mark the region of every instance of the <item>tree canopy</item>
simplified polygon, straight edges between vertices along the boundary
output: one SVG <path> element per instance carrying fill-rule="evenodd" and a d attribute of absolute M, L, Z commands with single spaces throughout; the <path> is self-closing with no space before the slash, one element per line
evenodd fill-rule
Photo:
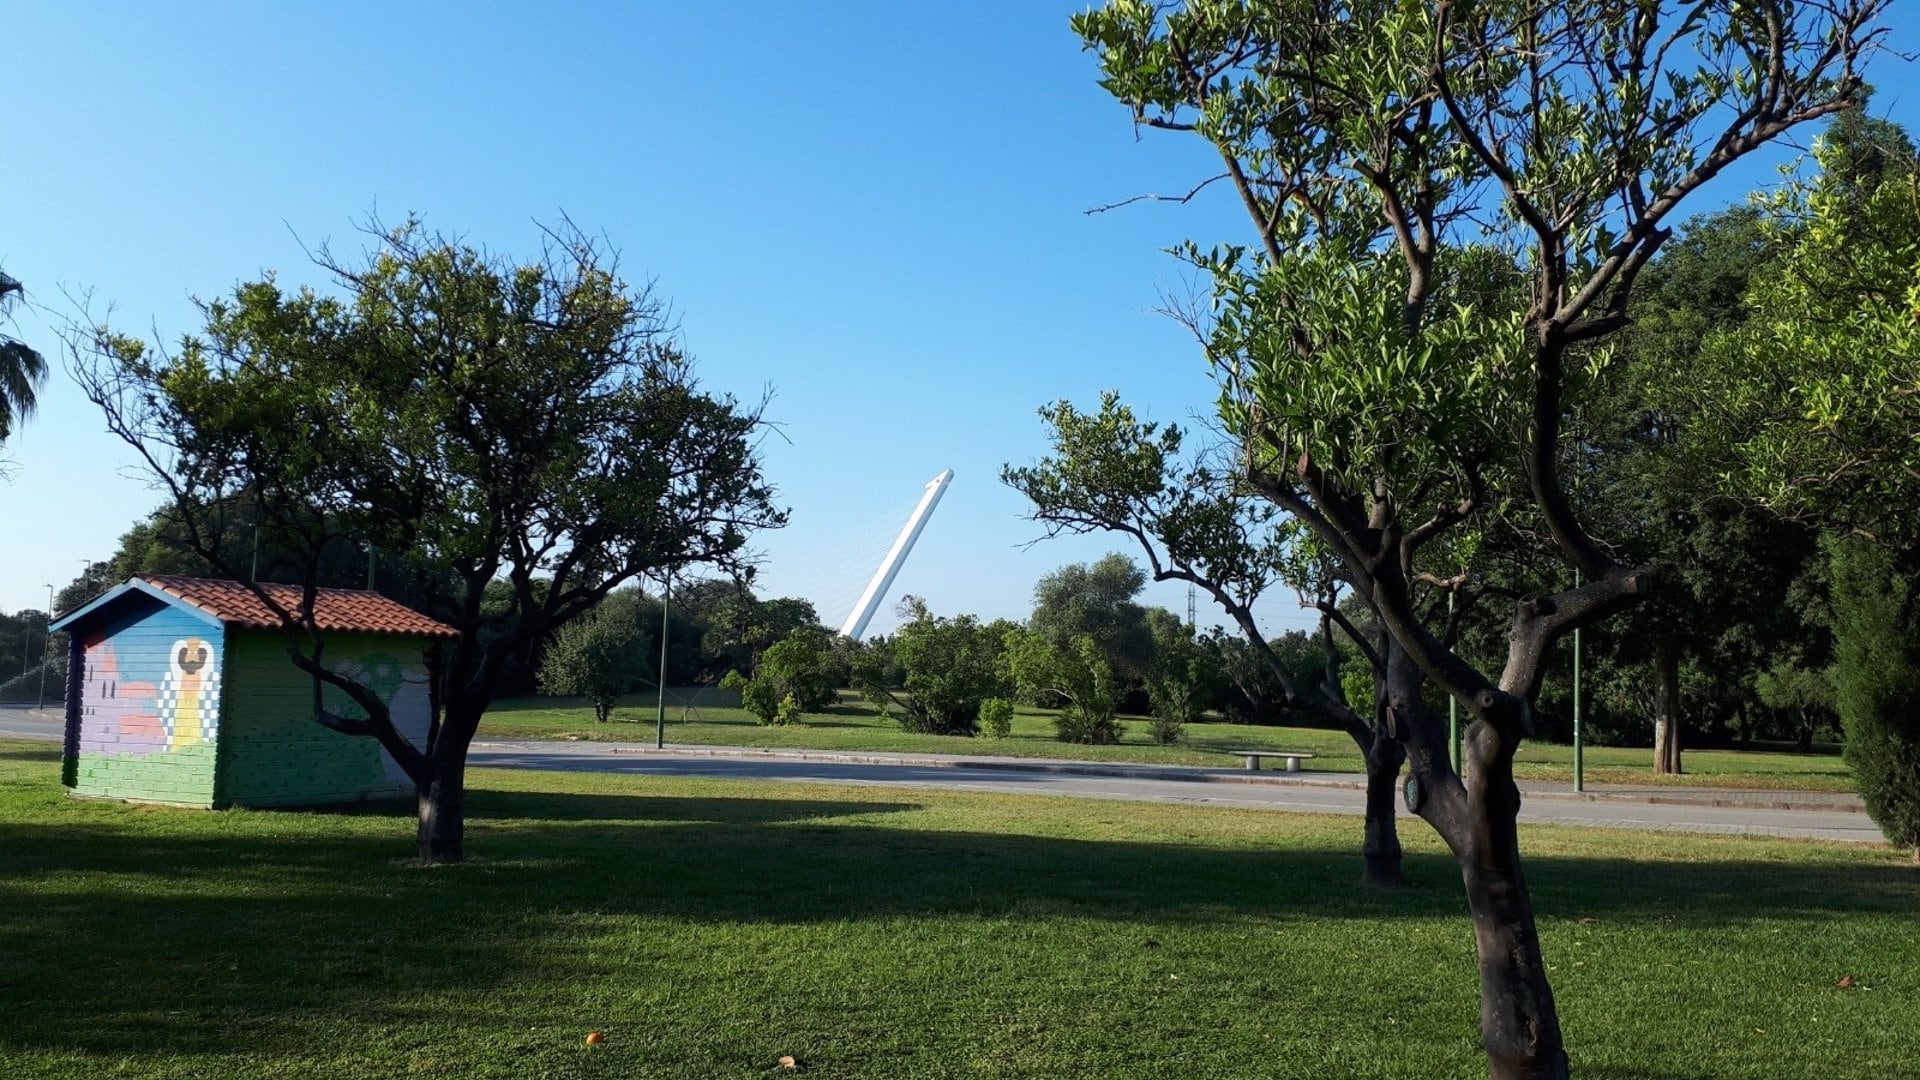
<path fill-rule="evenodd" d="M 421 789 L 423 858 L 460 858 L 464 753 L 511 656 L 632 579 L 710 564 L 745 572 L 745 544 L 753 531 L 784 523 L 755 455 L 758 412 L 702 390 L 657 298 L 625 285 L 614 260 L 582 233 L 555 233 L 541 258 L 519 263 L 408 223 L 374 234 L 374 248 L 359 262 L 319 255 L 330 287 L 287 289 L 270 275 L 200 305 L 205 327 L 168 349 L 100 325 L 75 340 L 83 386 L 170 497 L 189 548 L 231 578 L 252 580 L 220 542 L 234 514 L 252 514 L 266 540 L 300 566 L 306 600 L 291 609 L 262 596 L 287 627 L 291 656 L 314 680 L 315 720 L 338 731 L 376 738 Z M 378 696 L 326 665 L 324 636 L 311 620 L 312 591 L 331 551 L 362 544 L 406 556 L 424 609 L 460 631 L 437 664 L 442 712 L 423 746 L 400 737 Z M 366 711 L 365 719 L 337 716 L 323 708 L 321 684 L 333 685 Z"/>

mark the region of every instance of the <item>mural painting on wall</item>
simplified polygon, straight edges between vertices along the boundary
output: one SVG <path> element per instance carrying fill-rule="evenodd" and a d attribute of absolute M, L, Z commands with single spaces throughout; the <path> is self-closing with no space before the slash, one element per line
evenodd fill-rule
<path fill-rule="evenodd" d="M 200 637 L 187 637 L 174 641 L 165 654 L 163 669 L 152 655 L 128 656 L 123 662 L 112 642 L 102 638 L 84 642 L 87 688 L 82 707 L 85 734 L 111 743 L 112 753 L 151 753 L 182 750 L 214 739 L 218 727 L 219 679 L 218 651 Z"/>
<path fill-rule="evenodd" d="M 334 667 L 335 671 L 369 688 L 388 707 L 397 731 L 416 746 L 424 746 L 431 710 L 428 675 L 423 664 L 380 652 L 373 652 L 344 661 Z M 327 709 L 346 715 L 363 715 L 361 710 L 337 687 L 327 686 Z M 395 781 L 411 782 L 394 758 L 382 751 L 381 760 L 386 775 Z"/>

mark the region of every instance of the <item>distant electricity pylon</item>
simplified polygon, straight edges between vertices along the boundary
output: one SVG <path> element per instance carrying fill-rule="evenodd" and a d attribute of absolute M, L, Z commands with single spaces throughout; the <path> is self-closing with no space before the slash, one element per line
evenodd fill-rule
<path fill-rule="evenodd" d="M 953 478 L 953 470 L 947 469 L 927 483 L 924 494 L 841 629 L 840 634 L 856 641 L 861 638 L 869 622 L 890 588 L 899 569 L 918 538 L 933 510 Z"/>

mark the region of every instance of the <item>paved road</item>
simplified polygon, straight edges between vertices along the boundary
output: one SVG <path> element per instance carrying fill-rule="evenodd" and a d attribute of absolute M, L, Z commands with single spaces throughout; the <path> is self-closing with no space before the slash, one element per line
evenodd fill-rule
<path fill-rule="evenodd" d="M 927 755 L 839 755 L 826 753 L 752 752 L 671 747 L 665 752 L 628 744 L 528 741 L 476 743 L 470 759 L 477 766 L 843 784 L 893 788 L 924 788 L 1163 802 L 1266 810 L 1359 815 L 1363 810 L 1363 794 L 1352 776 L 1325 773 L 1252 775 L 1234 770 L 1097 766 L 1118 773 L 1083 771 L 1076 764 L 995 762 Z M 1722 806 L 1651 800 L 1631 792 L 1590 799 L 1536 789 L 1525 793 L 1522 821 L 1613 828 L 1757 835 L 1871 843 L 1883 843 L 1879 830 L 1846 797 L 1813 793 L 1787 795 L 1799 808 L 1783 809 L 1763 804 L 1783 799 L 1783 793 L 1724 793 L 1762 804 Z M 62 722 L 56 713 L 0 707 L 0 737 L 60 739 Z M 1700 797 L 1699 791 L 1654 792 L 1653 798 Z"/>
<path fill-rule="evenodd" d="M 477 743 L 472 753 L 472 763 L 483 766 L 846 784 L 882 787 L 927 787 L 959 790 L 1167 802 L 1252 809 L 1359 815 L 1363 812 L 1363 793 L 1349 781 L 1321 774 L 1298 781 L 1276 775 L 1253 782 L 1210 782 L 959 765 L 877 764 L 772 754 L 735 756 L 589 743 Z M 1521 821 L 1613 828 L 1757 835 L 1873 843 L 1885 841 L 1864 813 L 1848 810 L 1779 809 L 1662 803 L 1630 799 L 1553 798 L 1535 792 L 1524 799 Z"/>

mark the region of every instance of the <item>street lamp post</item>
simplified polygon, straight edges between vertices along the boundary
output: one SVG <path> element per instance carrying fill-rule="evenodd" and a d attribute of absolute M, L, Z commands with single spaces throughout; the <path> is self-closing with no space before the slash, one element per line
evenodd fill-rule
<path fill-rule="evenodd" d="M 43 653 L 40 668 L 39 693 L 38 709 L 44 709 L 46 702 L 46 682 L 47 666 L 50 655 L 50 633 L 43 635 Z M 54 593 L 54 586 L 49 582 L 47 586 L 49 597 L 47 609 L 49 621 L 53 619 Z"/>
<path fill-rule="evenodd" d="M 663 576 L 661 635 L 661 647 L 657 686 L 656 745 L 657 749 L 664 749 L 664 693 L 667 676 L 668 650 L 668 618 L 671 587 L 671 571 Z"/>

